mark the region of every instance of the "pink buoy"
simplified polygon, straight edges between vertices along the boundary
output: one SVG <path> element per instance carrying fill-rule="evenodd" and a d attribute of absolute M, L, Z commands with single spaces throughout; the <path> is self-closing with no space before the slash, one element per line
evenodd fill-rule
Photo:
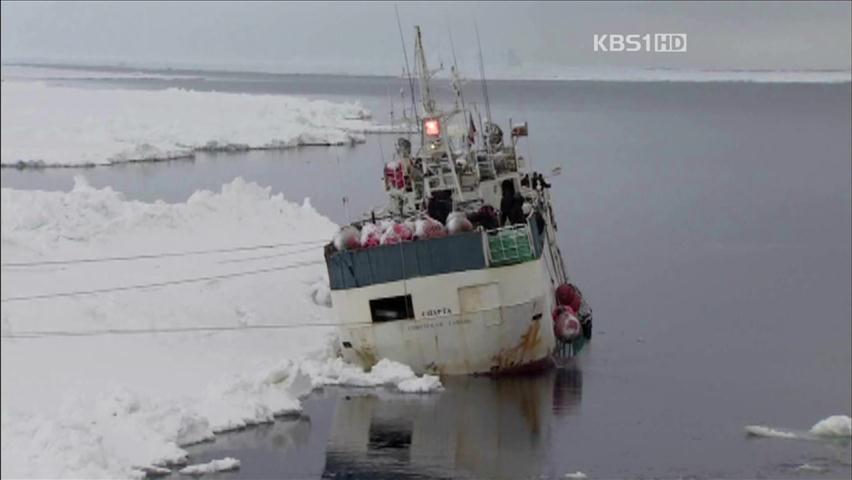
<path fill-rule="evenodd" d="M 393 224 L 393 230 L 400 239 L 402 241 L 410 241 L 413 237 L 413 233 L 409 226 L 404 223 Z"/>
<path fill-rule="evenodd" d="M 441 223 L 436 220 L 432 220 L 427 226 L 425 232 L 425 238 L 430 239 L 445 237 L 447 234 L 445 227 Z"/>
<path fill-rule="evenodd" d="M 388 228 L 382 235 L 380 239 L 380 245 L 392 245 L 397 244 L 401 242 L 401 238 L 400 237 L 393 228 Z"/>
<path fill-rule="evenodd" d="M 448 234 L 453 235 L 459 233 L 473 231 L 473 225 L 464 213 L 460 212 L 451 212 L 448 217 L 446 223 Z"/>
<path fill-rule="evenodd" d="M 579 337 L 582 333 L 582 326 L 573 309 L 568 306 L 558 306 L 553 312 L 553 321 L 554 335 L 558 338 L 566 342 L 570 342 Z"/>
<path fill-rule="evenodd" d="M 358 230 L 354 227 L 350 225 L 342 228 L 336 233 L 333 239 L 333 244 L 336 250 L 339 251 L 354 250 L 360 248 L 360 236 Z"/>
<path fill-rule="evenodd" d="M 372 223 L 365 223 L 363 226 L 361 231 L 360 244 L 362 248 L 371 248 L 380 245 L 380 240 L 381 232 L 378 226 Z"/>
<path fill-rule="evenodd" d="M 415 223 L 415 237 L 419 239 L 428 239 L 444 237 L 447 233 L 443 225 L 438 221 L 429 217 L 418 219 Z"/>
<path fill-rule="evenodd" d="M 392 188 L 401 190 L 405 188 L 405 179 L 403 167 L 401 163 L 397 161 L 393 161 L 386 164 L 384 170 L 386 184 Z"/>
<path fill-rule="evenodd" d="M 375 234 L 371 234 L 361 244 L 362 248 L 372 248 L 380 245 L 380 240 L 379 236 Z"/>

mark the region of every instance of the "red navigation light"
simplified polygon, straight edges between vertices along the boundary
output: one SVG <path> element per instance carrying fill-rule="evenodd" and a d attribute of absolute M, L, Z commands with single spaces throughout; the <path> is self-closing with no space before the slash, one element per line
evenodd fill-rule
<path fill-rule="evenodd" d="M 424 121 L 424 131 L 427 136 L 432 137 L 440 137 L 440 122 L 438 118 L 429 118 Z"/>

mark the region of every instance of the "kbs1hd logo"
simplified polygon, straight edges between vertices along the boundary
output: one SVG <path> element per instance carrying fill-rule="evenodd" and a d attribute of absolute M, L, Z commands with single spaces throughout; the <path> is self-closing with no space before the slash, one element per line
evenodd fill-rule
<path fill-rule="evenodd" d="M 683 33 L 657 33 L 653 34 L 594 34 L 594 52 L 637 52 L 660 53 L 683 53 L 687 51 L 687 34 Z"/>

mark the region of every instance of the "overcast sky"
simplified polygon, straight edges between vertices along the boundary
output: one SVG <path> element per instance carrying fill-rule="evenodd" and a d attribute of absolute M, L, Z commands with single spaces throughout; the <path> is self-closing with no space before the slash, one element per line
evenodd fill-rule
<path fill-rule="evenodd" d="M 656 67 L 703 69 L 850 69 L 852 9 L 850 2 L 754 3 L 496 3 L 400 2 L 398 6 L 410 49 L 414 24 L 422 25 L 431 61 L 452 62 L 447 32 L 450 27 L 463 70 L 475 71 L 476 44 L 473 32 L 474 18 L 479 24 L 486 66 L 498 70 L 512 63 L 528 70 L 547 65 L 559 68 Z M 2 2 L 2 61 L 26 60 L 215 67 L 240 67 L 264 70 L 354 73 L 398 73 L 403 62 L 393 3 L 263 3 L 191 2 L 185 3 L 123 2 L 73 3 L 64 1 L 39 3 Z M 687 54 L 594 53 L 593 33 L 649 33 L 678 32 L 688 33 Z"/>

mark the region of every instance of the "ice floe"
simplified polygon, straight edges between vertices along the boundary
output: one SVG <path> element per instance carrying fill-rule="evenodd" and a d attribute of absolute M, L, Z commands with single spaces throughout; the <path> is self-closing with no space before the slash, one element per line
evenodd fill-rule
<path fill-rule="evenodd" d="M 850 416 L 842 415 L 834 415 L 822 420 L 817 423 L 810 429 L 810 433 L 818 436 L 827 437 L 852 437 L 852 419 Z"/>
<path fill-rule="evenodd" d="M 787 439 L 805 439 L 828 438 L 843 438 L 852 437 L 852 418 L 845 415 L 833 415 L 817 422 L 811 429 L 805 432 L 790 430 L 783 430 L 763 425 L 749 425 L 745 427 L 746 432 L 751 436 L 782 438 Z"/>
<path fill-rule="evenodd" d="M 190 465 L 180 469 L 179 473 L 187 475 L 201 475 L 205 474 L 238 469 L 240 466 L 240 461 L 231 457 L 226 457 L 226 458 L 214 460 L 203 464 Z"/>
<path fill-rule="evenodd" d="M 255 95 L 232 93 L 191 91 L 173 88 L 155 91 L 108 89 L 86 89 L 54 85 L 36 81 L 2 81 L 3 136 L 0 148 L 0 162 L 4 166 L 85 166 L 193 157 L 195 151 L 235 151 L 253 149 L 273 149 L 309 145 L 343 145 L 365 141 L 362 132 L 381 131 L 384 127 L 372 124 L 365 109 L 357 103 L 340 103 L 283 95 Z"/>
<path fill-rule="evenodd" d="M 795 470 L 800 471 L 807 472 L 825 473 L 828 470 L 824 467 L 807 463 L 795 467 Z"/>
<path fill-rule="evenodd" d="M 81 478 L 139 477 L 188 463 L 185 446 L 212 439 L 218 433 L 272 421 L 276 416 L 301 411 L 300 398 L 321 385 L 379 387 L 406 392 L 439 392 L 442 386 L 436 377 L 414 375 L 409 367 L 383 359 L 368 372 L 333 356 L 334 332 L 326 299 L 328 292 L 321 247 L 339 228 L 306 202 L 292 202 L 260 185 L 236 179 L 216 191 L 201 191 L 178 203 L 132 201 L 110 188 L 92 188 L 82 177 L 68 193 L 2 189 L 0 224 L 2 280 L 0 295 L 5 300 L 43 294 L 95 290 L 102 293 L 2 302 L 2 326 L 2 477 Z M 260 266 L 250 262 L 224 262 L 256 256 L 258 252 L 222 248 L 263 244 L 263 252 L 283 254 L 263 262 L 264 273 L 246 274 Z M 165 286 L 102 291 L 111 287 L 154 283 L 176 278 L 207 280 Z M 35 264 L 66 259 L 95 259 L 108 257 L 120 260 Z M 171 252 L 176 255 L 134 257 L 134 254 Z M 191 330 L 200 326 L 217 330 Z"/>
<path fill-rule="evenodd" d="M 792 439 L 797 438 L 797 434 L 787 431 L 777 430 L 766 426 L 758 425 L 751 425 L 744 427 L 747 433 L 753 436 L 763 437 L 786 438 Z"/>

